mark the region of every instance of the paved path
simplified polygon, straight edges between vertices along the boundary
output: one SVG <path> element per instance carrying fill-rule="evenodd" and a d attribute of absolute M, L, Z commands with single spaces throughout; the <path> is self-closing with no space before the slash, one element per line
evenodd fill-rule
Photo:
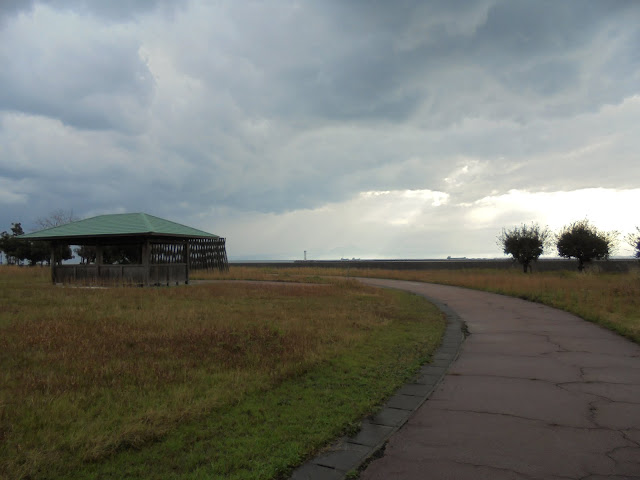
<path fill-rule="evenodd" d="M 385 479 L 580 479 L 588 480 L 640 478 L 640 346 L 602 328 L 555 309 L 517 299 L 454 287 L 399 281 L 363 279 L 366 284 L 409 290 L 446 304 L 466 322 L 470 335 L 462 345 L 457 359 L 431 396 L 390 439 L 382 457 L 371 462 L 361 476 L 362 480 Z"/>

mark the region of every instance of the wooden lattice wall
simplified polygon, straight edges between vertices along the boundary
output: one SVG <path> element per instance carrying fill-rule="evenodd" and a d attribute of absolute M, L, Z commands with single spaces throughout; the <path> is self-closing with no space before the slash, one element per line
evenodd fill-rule
<path fill-rule="evenodd" d="M 228 263 L 224 238 L 205 238 L 201 239 L 189 239 L 188 244 L 189 248 L 189 268 L 192 270 L 207 269 L 217 269 L 223 271 L 228 270 Z M 185 249 L 188 243 L 156 243 L 151 244 L 151 252 L 150 263 L 159 265 L 162 264 L 168 264 L 185 263 L 186 258 Z"/>
<path fill-rule="evenodd" d="M 185 247 L 185 243 L 151 243 L 150 264 L 165 264 L 186 263 Z"/>
<path fill-rule="evenodd" d="M 225 244 L 226 242 L 225 238 L 218 237 L 218 238 L 189 239 L 190 268 L 194 270 L 203 269 L 216 269 L 223 271 L 229 270 Z"/>

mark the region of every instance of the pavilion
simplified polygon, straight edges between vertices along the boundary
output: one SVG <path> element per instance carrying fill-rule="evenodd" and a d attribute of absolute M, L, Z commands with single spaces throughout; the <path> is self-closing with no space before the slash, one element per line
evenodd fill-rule
<path fill-rule="evenodd" d="M 188 283 L 190 270 L 206 269 L 228 270 L 225 239 L 216 235 L 144 213 L 102 215 L 22 235 L 25 240 L 51 242 L 51 277 L 53 283 L 111 284 L 158 285 Z M 76 245 L 95 248 L 95 257 L 86 264 L 63 264 L 54 256 L 58 245 Z M 130 259 L 113 264 L 104 262 L 105 252 L 115 248 L 134 252 Z"/>

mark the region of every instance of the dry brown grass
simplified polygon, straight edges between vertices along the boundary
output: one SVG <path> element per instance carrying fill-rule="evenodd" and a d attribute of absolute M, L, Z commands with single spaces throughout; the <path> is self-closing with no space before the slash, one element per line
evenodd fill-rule
<path fill-rule="evenodd" d="M 626 274 L 581 274 L 570 272 L 523 274 L 517 271 L 413 271 L 310 269 L 240 269 L 233 266 L 228 274 L 209 274 L 208 278 L 239 278 L 323 282 L 321 286 L 237 284 L 219 283 L 186 287 L 145 289 L 137 288 L 90 289 L 51 287 L 47 268 L 0 268 L 0 478 L 48 478 L 71 465 L 107 464 L 119 452 L 146 451 L 143 447 L 157 443 L 181 425 L 198 423 L 212 412 L 238 404 L 257 392 L 268 391 L 338 356 L 378 339 L 402 315 L 387 291 L 364 287 L 348 279 L 332 280 L 326 276 L 368 276 L 443 283 L 509 294 L 562 308 L 604 325 L 640 342 L 640 278 L 637 272 Z M 415 346 L 418 358 L 425 344 Z M 433 346 L 438 329 L 429 340 Z M 166 455 L 148 461 L 160 462 Z M 248 455 L 240 449 L 238 458 Z"/>
<path fill-rule="evenodd" d="M 483 270 L 479 269 L 457 270 L 404 270 L 311 268 L 300 268 L 296 267 L 279 269 L 271 267 L 260 268 L 232 267 L 229 275 L 235 278 L 257 278 L 310 279 L 328 276 L 355 276 L 396 279 L 438 283 L 461 286 L 514 296 L 550 305 L 576 314 L 590 321 L 598 323 L 640 343 L 640 270 L 635 270 L 628 273 L 582 273 L 570 271 L 546 272 L 525 275 L 519 269 L 509 270 Z M 211 276 L 221 275 L 212 272 Z"/>
<path fill-rule="evenodd" d="M 515 271 L 470 271 L 393 272 L 389 278 L 404 278 L 412 280 L 441 283 L 461 286 L 504 294 L 542 303 L 575 313 L 585 319 L 602 325 L 640 343 L 640 276 L 637 270 L 626 273 L 612 273 L 546 272 L 526 275 Z M 375 272 L 366 272 L 367 277 Z"/>
<path fill-rule="evenodd" d="M 388 293 L 346 279 L 315 286 L 245 283 L 219 283 L 169 288 L 122 288 L 94 289 L 51 286 L 47 269 L 2 267 L 0 271 L 0 360 L 2 380 L 0 387 L 0 477 L 46 477 L 47 466 L 84 461 L 100 461 L 124 449 L 136 449 L 162 438 L 175 427 L 226 405 L 234 404 L 251 392 L 268 389 L 352 348 L 389 323 L 398 311 Z"/>

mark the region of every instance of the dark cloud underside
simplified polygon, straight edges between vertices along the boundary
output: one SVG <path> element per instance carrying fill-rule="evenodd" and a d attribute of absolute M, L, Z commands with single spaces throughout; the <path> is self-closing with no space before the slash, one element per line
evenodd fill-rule
<path fill-rule="evenodd" d="M 17 215 L 43 216 L 47 208 L 75 208 L 77 214 L 115 210 L 169 212 L 178 216 L 216 209 L 281 215 L 356 198 L 360 192 L 418 190 L 445 192 L 451 204 L 464 205 L 514 189 L 547 192 L 595 187 L 633 189 L 640 175 L 637 133 L 640 87 L 640 6 L 636 1 L 526 1 L 522 0 L 410 1 L 224 2 L 159 0 L 146 2 L 72 0 L 6 1 L 0 2 L 0 174 L 2 223 L 14 222 Z"/>

